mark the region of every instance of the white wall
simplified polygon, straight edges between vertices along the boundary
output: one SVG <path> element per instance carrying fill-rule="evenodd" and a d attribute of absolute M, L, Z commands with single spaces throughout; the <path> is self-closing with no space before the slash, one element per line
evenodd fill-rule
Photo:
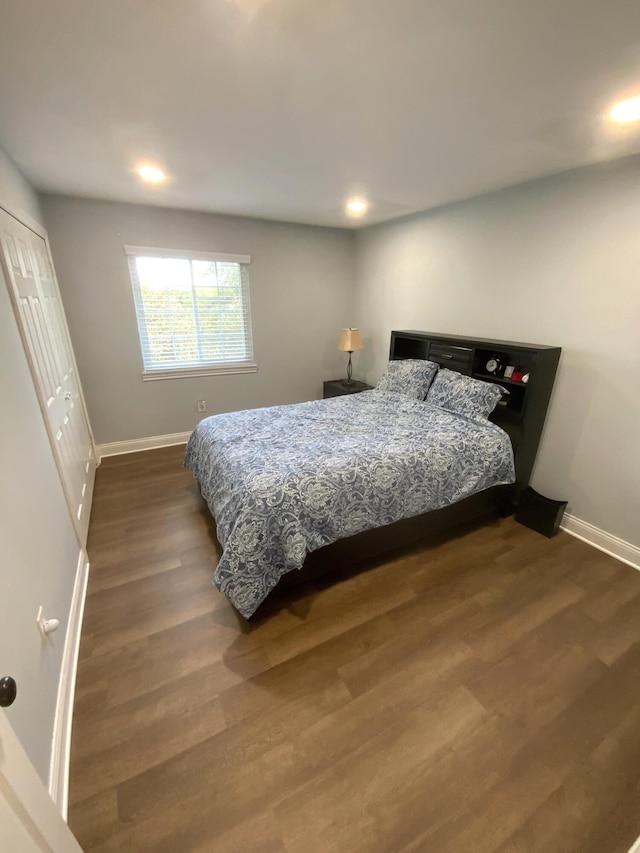
<path fill-rule="evenodd" d="M 208 404 L 207 414 L 259 406 L 293 402 L 322 396 L 322 380 L 342 375 L 346 361 L 336 348 L 340 328 L 352 324 L 354 237 L 350 232 L 191 212 L 47 195 L 41 199 L 53 254 L 95 437 L 98 444 L 192 430 L 198 419 L 196 400 L 205 399 Z M 123 248 L 124 244 L 251 254 L 250 278 L 255 357 L 259 373 L 144 382 L 131 287 Z"/>
<path fill-rule="evenodd" d="M 533 487 L 552 498 L 569 500 L 569 513 L 639 547 L 640 541 L 640 160 L 633 159 L 535 182 L 360 232 L 357 239 L 357 285 L 355 318 L 371 344 L 362 355 L 369 382 L 377 379 L 388 356 L 390 330 L 397 328 L 490 337 L 563 346 L 563 354 L 532 482 Z"/>
<path fill-rule="evenodd" d="M 29 183 L 3 149 L 0 146 L 0 207 L 3 207 L 14 215 L 22 217 L 26 216 L 38 223 L 42 223 L 42 214 L 37 195 Z"/>
<path fill-rule="evenodd" d="M 5 712 L 42 780 L 48 782 L 55 711 L 66 628 L 79 553 L 79 549 L 52 454 L 3 276 L 0 268 L 0 469 L 2 473 L 0 489 L 0 586 L 2 593 L 0 628 L 0 675 L 12 675 L 18 684 L 18 699 Z M 6 156 L 0 151 L 0 207 L 26 214 L 34 219 L 40 215 L 36 195 Z M 44 605 L 47 616 L 60 618 L 61 626 L 45 647 L 35 624 L 38 605 Z"/>

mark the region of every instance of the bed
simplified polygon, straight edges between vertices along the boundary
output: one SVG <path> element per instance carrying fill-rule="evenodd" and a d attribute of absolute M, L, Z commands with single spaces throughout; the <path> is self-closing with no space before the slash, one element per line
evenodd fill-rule
<path fill-rule="evenodd" d="M 217 525 L 217 536 L 224 550 L 214 574 L 214 583 L 245 618 L 250 618 L 285 573 L 302 568 L 308 554 L 337 541 L 447 506 L 492 487 L 514 483 L 515 475 L 512 447 L 507 433 L 484 417 L 456 414 L 428 402 L 388 390 L 371 390 L 359 394 L 297 404 L 223 414 L 204 419 L 193 432 L 186 449 L 185 464 L 194 474 Z"/>
<path fill-rule="evenodd" d="M 518 494 L 529 482 L 549 405 L 561 351 L 559 347 L 411 331 L 391 333 L 390 361 L 375 390 L 305 403 L 221 414 L 200 421 L 186 445 L 185 464 L 196 478 L 216 524 L 217 536 L 223 550 L 212 581 L 248 620 L 276 586 L 281 588 L 393 550 L 462 524 L 514 511 Z M 497 361 L 503 368 L 494 375 L 487 375 L 487 365 Z M 504 368 L 514 365 L 515 380 Z"/>

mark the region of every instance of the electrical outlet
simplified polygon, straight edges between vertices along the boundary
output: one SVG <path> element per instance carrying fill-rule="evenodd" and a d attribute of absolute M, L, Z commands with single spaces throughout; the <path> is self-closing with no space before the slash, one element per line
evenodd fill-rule
<path fill-rule="evenodd" d="M 198 400 L 197 403 L 197 409 L 198 413 L 205 413 L 207 409 L 207 405 L 205 400 Z"/>

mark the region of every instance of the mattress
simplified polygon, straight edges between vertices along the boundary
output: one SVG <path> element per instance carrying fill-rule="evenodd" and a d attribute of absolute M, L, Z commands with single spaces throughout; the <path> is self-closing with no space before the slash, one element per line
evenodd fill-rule
<path fill-rule="evenodd" d="M 214 518 L 223 552 L 212 580 L 244 617 L 250 618 L 285 573 L 301 568 L 308 553 L 345 537 L 443 507 L 488 488 L 515 482 L 512 446 L 505 431 L 483 418 L 463 417 L 402 394 L 372 390 L 357 394 L 298 404 L 232 412 L 203 419 L 191 435 L 186 448 L 185 464 L 193 473 Z"/>

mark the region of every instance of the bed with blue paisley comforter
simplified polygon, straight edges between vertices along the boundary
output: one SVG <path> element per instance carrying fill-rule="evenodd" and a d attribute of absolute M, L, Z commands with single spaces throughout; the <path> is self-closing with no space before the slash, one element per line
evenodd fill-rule
<path fill-rule="evenodd" d="M 330 399 L 222 414 L 204 419 L 192 433 L 186 449 L 185 464 L 193 472 L 214 518 L 223 552 L 214 574 L 214 583 L 244 617 L 250 618 L 285 573 L 302 567 L 307 553 L 354 534 L 445 506 L 493 486 L 515 482 L 513 454 L 507 433 L 484 418 L 464 417 L 402 394 L 373 390 Z"/>

